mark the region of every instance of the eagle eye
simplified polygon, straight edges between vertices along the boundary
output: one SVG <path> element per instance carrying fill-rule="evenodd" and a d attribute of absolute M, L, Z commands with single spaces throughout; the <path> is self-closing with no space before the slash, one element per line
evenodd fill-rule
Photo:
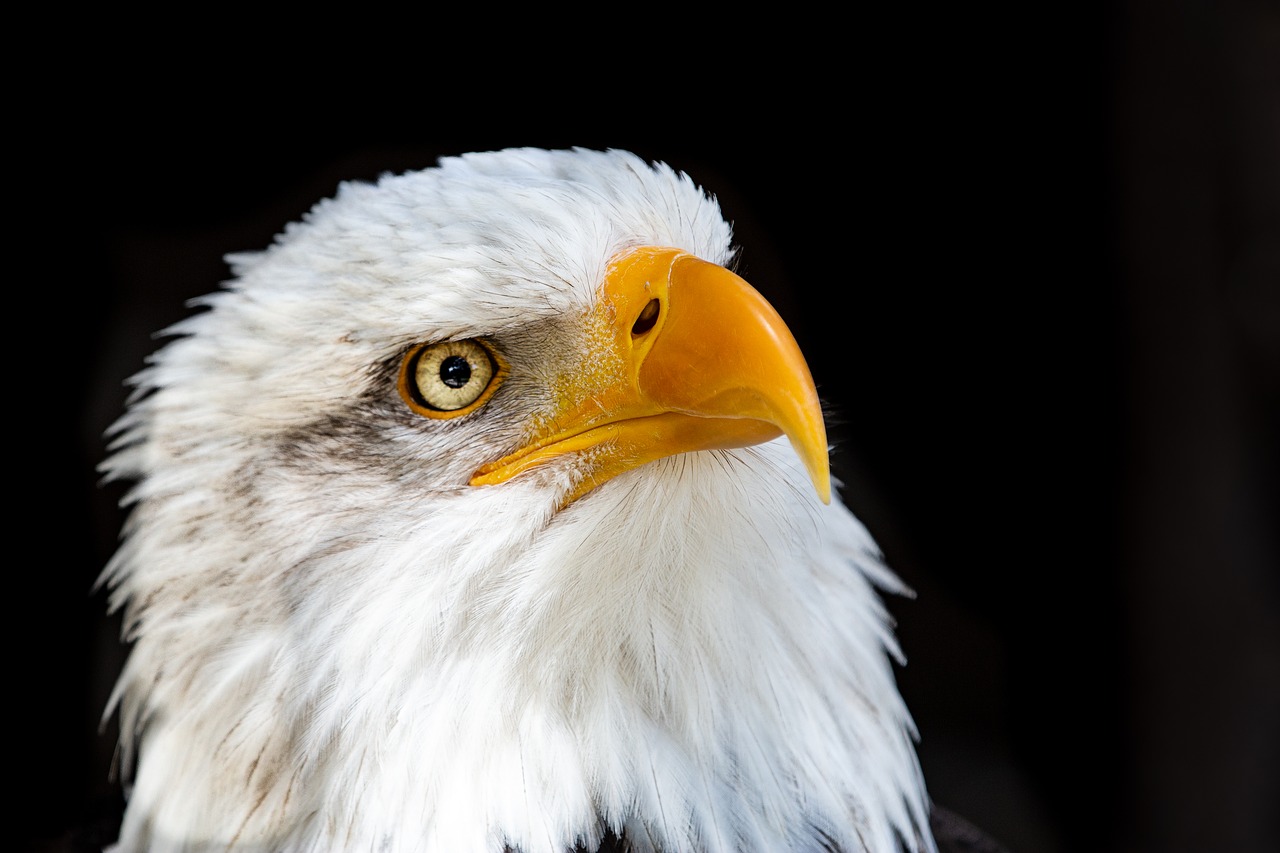
<path fill-rule="evenodd" d="M 419 344 L 407 353 L 402 363 L 398 383 L 399 394 L 415 412 L 430 418 L 440 419 L 457 417 L 475 410 L 488 400 L 505 375 L 504 364 L 490 346 L 475 339 Z"/>

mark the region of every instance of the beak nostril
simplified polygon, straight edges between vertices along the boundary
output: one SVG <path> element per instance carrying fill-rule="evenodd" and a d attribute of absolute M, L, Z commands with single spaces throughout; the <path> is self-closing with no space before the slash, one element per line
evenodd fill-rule
<path fill-rule="evenodd" d="M 646 333 L 652 329 L 656 323 L 660 312 L 660 303 L 658 299 L 654 298 L 649 301 L 642 310 L 633 325 L 632 331 L 632 335 L 637 337 Z"/>

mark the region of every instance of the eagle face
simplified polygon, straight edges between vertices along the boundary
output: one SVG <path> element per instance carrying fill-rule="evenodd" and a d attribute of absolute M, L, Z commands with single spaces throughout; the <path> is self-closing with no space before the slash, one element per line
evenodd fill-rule
<path fill-rule="evenodd" d="M 114 695 L 130 786 L 118 851 L 561 851 L 595 847 L 610 832 L 638 851 L 931 850 L 911 719 L 895 688 L 890 661 L 899 654 L 876 589 L 901 590 L 864 529 L 831 492 L 821 406 L 803 357 L 779 316 L 734 272 L 731 233 L 715 202 L 687 177 L 619 151 L 515 149 L 446 159 L 431 169 L 343 187 L 261 253 L 229 257 L 234 280 L 205 299 L 138 376 L 132 404 L 116 426 L 106 476 L 135 482 L 125 540 L 104 574 L 133 648 Z"/>

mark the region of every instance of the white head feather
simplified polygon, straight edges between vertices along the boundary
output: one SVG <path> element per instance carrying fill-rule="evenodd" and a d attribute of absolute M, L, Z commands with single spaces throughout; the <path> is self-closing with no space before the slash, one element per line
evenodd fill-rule
<path fill-rule="evenodd" d="M 679 454 L 622 474 L 557 513 L 573 474 L 568 459 L 496 487 L 467 486 L 479 464 L 507 453 L 546 396 L 539 369 L 585 357 L 573 320 L 592 305 L 608 260 L 628 245 L 671 245 L 718 265 L 732 262 L 731 232 L 716 204 L 686 177 L 621 152 L 517 150 L 455 157 L 425 171 L 344 186 L 260 254 L 231 257 L 235 281 L 205 300 L 141 374 L 104 469 L 109 477 L 136 481 L 125 541 L 104 574 L 134 646 L 116 692 L 126 760 L 135 766 L 118 851 L 518 851 L 558 853 L 624 832 L 634 851 L 930 850 L 927 800 L 914 753 L 912 723 L 896 689 L 890 661 L 898 651 L 875 586 L 900 591 L 864 528 L 837 499 L 822 505 L 785 437 L 749 449 Z M 395 390 L 395 364 L 413 342 L 481 336 L 500 338 L 521 363 L 483 418 L 428 422 L 406 409 Z"/>

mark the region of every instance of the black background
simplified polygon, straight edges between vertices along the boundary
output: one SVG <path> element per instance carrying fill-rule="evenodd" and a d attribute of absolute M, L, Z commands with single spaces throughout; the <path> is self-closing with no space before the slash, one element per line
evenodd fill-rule
<path fill-rule="evenodd" d="M 790 322 L 834 415 L 835 465 L 851 504 L 918 596 L 891 602 L 908 662 L 899 681 L 921 729 L 920 754 L 933 796 L 1020 852 L 1273 850 L 1280 813 L 1280 107 L 1280 15 L 1271 3 L 1135 1 L 860 11 L 847 20 L 745 19 L 696 27 L 672 13 L 628 11 L 625 24 L 574 37 L 569 15 L 515 22 L 516 39 L 497 41 L 483 10 L 455 21 L 340 21 L 322 37 L 296 32 L 246 38 L 259 22 L 77 21 L 74 39 L 33 30 L 43 50 L 15 81 L 11 210 L 11 458 L 18 515 L 11 530 L 11 698 L 19 838 L 53 839 L 115 813 L 120 795 L 109 780 L 113 730 L 97 726 L 121 654 L 94 579 L 115 545 L 121 489 L 97 484 L 102 436 L 159 329 L 185 315 L 184 300 L 219 286 L 225 252 L 258 249 L 341 181 L 430 166 L 438 156 L 514 145 L 623 147 L 686 171 L 719 197 L 744 249 L 741 271 Z"/>

